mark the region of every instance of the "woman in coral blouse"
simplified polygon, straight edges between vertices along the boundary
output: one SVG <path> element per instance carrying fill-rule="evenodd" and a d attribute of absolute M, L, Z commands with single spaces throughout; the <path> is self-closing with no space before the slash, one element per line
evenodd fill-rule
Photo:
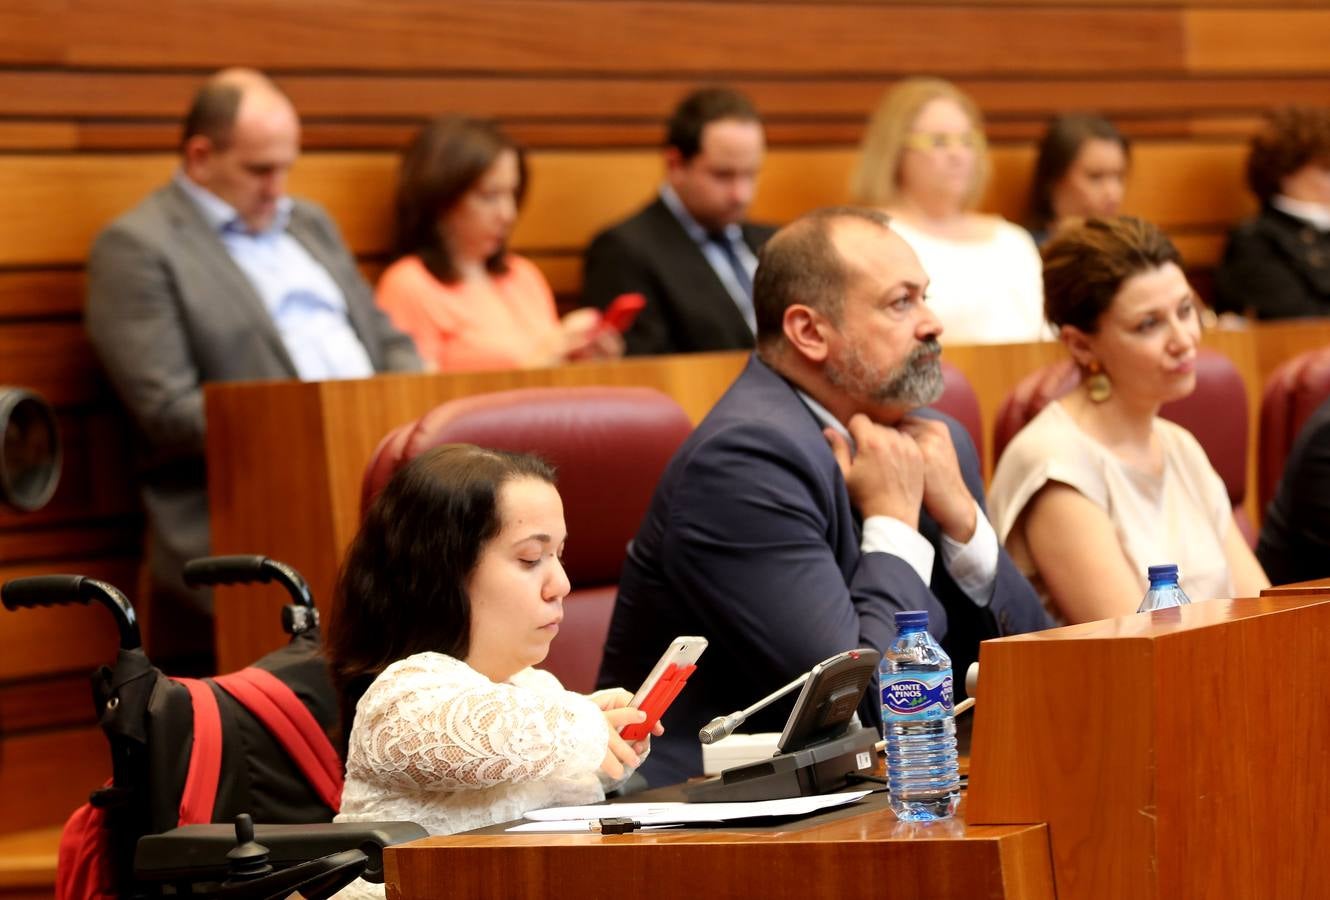
<path fill-rule="evenodd" d="M 603 326 L 598 310 L 581 308 L 559 319 L 550 286 L 533 263 L 508 251 L 507 245 L 526 186 L 526 166 L 522 150 L 493 123 L 461 116 L 444 116 L 427 125 L 411 143 L 402 160 L 396 199 L 396 248 L 399 258 L 382 274 L 375 299 L 397 327 L 412 336 L 425 363 L 441 371 L 475 371 L 556 365 L 576 359 L 616 357 L 622 354 L 622 340 L 615 331 Z"/>

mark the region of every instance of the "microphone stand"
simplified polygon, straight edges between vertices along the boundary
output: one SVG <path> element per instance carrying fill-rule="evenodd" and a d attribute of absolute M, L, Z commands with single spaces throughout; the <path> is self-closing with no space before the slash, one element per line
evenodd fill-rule
<path fill-rule="evenodd" d="M 806 672 L 786 685 L 742 710 L 728 715 L 717 717 L 699 731 L 699 739 L 702 744 L 711 744 L 728 736 L 751 715 L 761 710 L 800 687 L 808 680 L 810 673 Z"/>
<path fill-rule="evenodd" d="M 836 655 L 743 710 L 717 717 L 699 731 L 699 742 L 708 745 L 729 735 L 750 716 L 806 684 L 816 672 L 819 676 L 806 690 L 816 696 L 800 698 L 781 738 L 782 751 L 767 759 L 726 769 L 718 776 L 683 788 L 688 802 L 744 802 L 812 796 L 848 789 L 860 772 L 874 768 L 878 732 L 870 727 L 845 731 L 864 690 L 859 681 L 848 684 L 844 678 L 862 676 L 862 668 L 852 673 L 848 666 L 873 667 L 877 659 L 877 652 L 858 650 Z M 817 716 L 834 716 L 817 720 L 822 734 L 811 734 L 796 724 L 805 705 Z M 827 724 L 837 736 L 825 739 Z M 855 663 L 867 652 L 871 657 Z"/>

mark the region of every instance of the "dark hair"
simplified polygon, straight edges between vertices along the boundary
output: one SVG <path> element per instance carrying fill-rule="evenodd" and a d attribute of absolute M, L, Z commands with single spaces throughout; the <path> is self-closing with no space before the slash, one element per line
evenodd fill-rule
<path fill-rule="evenodd" d="M 194 97 L 184 119 L 180 143 L 181 149 L 194 136 L 208 137 L 216 149 L 223 150 L 229 145 L 233 129 L 242 101 L 247 93 L 254 90 L 269 91 L 289 101 L 284 92 L 264 74 L 256 70 L 243 68 L 230 68 L 216 73 L 201 86 Z"/>
<path fill-rule="evenodd" d="M 793 304 L 803 304 L 818 310 L 839 323 L 849 276 L 844 260 L 832 241 L 830 231 L 832 223 L 841 219 L 858 219 L 888 228 L 890 219 L 885 213 L 871 208 L 839 206 L 819 209 L 805 215 L 783 228 L 766 243 L 759 254 L 759 262 L 754 278 L 754 299 L 758 347 L 769 347 L 782 336 L 785 311 Z"/>
<path fill-rule="evenodd" d="M 209 83 L 198 91 L 186 115 L 183 125 L 181 141 L 181 147 L 193 137 L 201 135 L 208 138 L 217 149 L 225 149 L 229 143 L 233 127 L 243 94 L 242 90 L 234 84 L 217 84 Z"/>
<path fill-rule="evenodd" d="M 1247 165 L 1247 180 L 1251 189 L 1263 203 L 1280 192 L 1282 180 L 1312 162 L 1330 167 L 1330 109 L 1319 107 L 1287 107 L 1268 112 L 1259 131 L 1252 137 Z"/>
<path fill-rule="evenodd" d="M 486 449 L 467 444 L 447 444 L 427 450 L 399 469 L 372 503 L 346 555 L 335 590 L 335 622 L 326 649 L 342 705 L 343 743 L 348 739 L 358 701 L 376 677 L 391 663 L 420 652 L 435 651 L 461 659 L 468 655 L 471 618 L 467 582 L 485 546 L 502 528 L 498 498 L 503 483 L 528 477 L 555 484 L 554 469 L 536 456 Z"/>
<path fill-rule="evenodd" d="M 527 169 L 524 151 L 494 122 L 456 115 L 439 117 L 426 125 L 412 140 L 405 151 L 400 166 L 395 203 L 395 256 L 418 255 L 431 274 L 445 283 L 456 283 L 460 277 L 451 252 L 438 228 L 439 218 L 463 199 L 504 151 L 513 151 L 518 159 L 519 176 L 516 201 L 520 207 L 527 184 Z M 484 263 L 491 274 L 504 274 L 507 270 L 507 247 L 501 247 Z"/>
<path fill-rule="evenodd" d="M 676 149 L 685 162 L 692 159 L 700 152 L 703 133 L 706 126 L 714 122 L 729 119 L 761 124 L 761 119 L 754 105 L 746 96 L 729 88 L 711 87 L 695 91 L 686 96 L 674 110 L 667 124 L 665 146 Z"/>
<path fill-rule="evenodd" d="M 1066 175 L 1086 142 L 1093 139 L 1112 141 L 1118 144 L 1126 156 L 1130 156 L 1130 145 L 1126 137 L 1108 120 L 1098 115 L 1085 113 L 1068 113 L 1053 117 L 1038 145 L 1037 156 L 1029 194 L 1026 225 L 1032 230 L 1045 230 L 1054 222 L 1056 215 L 1052 206 L 1053 192 L 1056 186 Z"/>
<path fill-rule="evenodd" d="M 1046 319 L 1055 326 L 1071 325 L 1088 334 L 1096 333 L 1102 315 L 1109 307 L 1125 281 L 1134 276 L 1172 263 L 1182 266 L 1180 254 L 1166 235 L 1155 225 L 1134 216 L 1119 216 L 1110 218 L 1091 218 L 1067 224 L 1043 248 L 1043 279 Z"/>

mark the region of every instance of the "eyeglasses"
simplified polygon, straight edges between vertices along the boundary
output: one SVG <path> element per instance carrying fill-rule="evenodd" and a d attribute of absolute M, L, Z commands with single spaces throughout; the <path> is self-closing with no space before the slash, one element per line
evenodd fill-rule
<path fill-rule="evenodd" d="M 975 149 L 980 145 L 981 135 L 975 129 L 958 133 L 941 133 L 915 132 L 907 135 L 904 143 L 906 147 L 923 152 L 956 148 Z"/>

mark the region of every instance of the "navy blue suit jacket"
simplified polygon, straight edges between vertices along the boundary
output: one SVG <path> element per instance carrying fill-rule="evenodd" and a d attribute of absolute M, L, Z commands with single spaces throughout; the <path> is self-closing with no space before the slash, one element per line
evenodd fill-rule
<path fill-rule="evenodd" d="M 856 647 L 885 648 L 894 637 L 895 610 L 927 609 L 932 630 L 951 654 L 959 685 L 983 638 L 1040 629 L 1051 624 L 1034 592 L 1002 550 L 990 606 L 979 608 L 956 586 L 937 553 L 930 589 L 904 560 L 888 553 L 861 553 L 860 519 L 818 421 L 789 384 L 755 356 L 749 365 L 671 460 L 626 559 L 598 682 L 635 689 L 673 636 L 702 635 L 711 642 L 691 680 L 664 718 L 666 734 L 656 740 L 642 772 L 652 784 L 665 784 L 701 773 L 698 729 L 714 717 L 746 707 L 831 655 Z M 982 479 L 973 445 L 960 423 L 932 410 L 919 411 L 948 423 L 967 486 L 982 506 Z M 750 718 L 743 731 L 780 731 L 793 699 Z M 862 721 L 876 725 L 881 717 L 874 690 L 859 708 Z M 920 532 L 937 548 L 941 539 L 939 526 L 921 510 Z"/>

